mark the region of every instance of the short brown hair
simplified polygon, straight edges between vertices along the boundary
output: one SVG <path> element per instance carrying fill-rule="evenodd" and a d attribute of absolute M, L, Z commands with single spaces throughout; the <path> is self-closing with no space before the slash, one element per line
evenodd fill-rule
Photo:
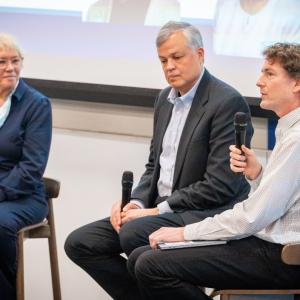
<path fill-rule="evenodd" d="M 273 45 L 268 47 L 263 51 L 263 55 L 264 55 L 266 59 L 272 62 L 279 62 L 282 66 L 287 72 L 291 78 L 296 79 L 300 79 L 300 44 L 298 43 L 277 43 Z"/>

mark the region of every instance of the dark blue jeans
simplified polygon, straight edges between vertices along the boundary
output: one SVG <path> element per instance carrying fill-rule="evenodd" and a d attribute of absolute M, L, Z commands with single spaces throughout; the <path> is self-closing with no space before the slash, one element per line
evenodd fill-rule
<path fill-rule="evenodd" d="M 39 202 L 35 199 L 29 198 L 24 199 L 20 199 L 13 201 L 8 201 L 0 202 L 0 300 L 11 300 L 15 299 L 15 289 L 16 269 L 17 265 L 16 258 L 16 244 L 17 232 L 22 228 L 26 226 L 40 222 L 45 218 L 48 212 L 48 208 L 46 204 Z"/>

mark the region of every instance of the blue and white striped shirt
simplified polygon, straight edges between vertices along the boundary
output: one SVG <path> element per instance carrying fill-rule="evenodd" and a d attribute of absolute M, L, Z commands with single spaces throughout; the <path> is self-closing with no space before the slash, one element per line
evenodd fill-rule
<path fill-rule="evenodd" d="M 160 156 L 160 175 L 159 179 L 157 183 L 158 193 L 160 197 L 169 196 L 172 194 L 172 190 L 175 166 L 177 153 L 179 144 L 184 126 L 187 118 L 196 92 L 202 77 L 204 73 L 204 67 L 199 77 L 199 78 L 189 92 L 182 96 L 178 96 L 178 91 L 172 88 L 167 99 L 173 106 L 172 115 L 164 136 L 162 146 L 162 152 Z M 159 213 L 173 212 L 172 211 L 167 201 L 163 201 L 162 203 L 158 204 Z"/>

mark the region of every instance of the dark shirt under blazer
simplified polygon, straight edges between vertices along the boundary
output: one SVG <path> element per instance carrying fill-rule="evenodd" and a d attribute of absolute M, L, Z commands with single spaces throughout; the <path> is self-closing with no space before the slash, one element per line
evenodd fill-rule
<path fill-rule="evenodd" d="M 145 207 L 153 207 L 162 201 L 166 200 L 174 212 L 180 212 L 185 222 L 189 223 L 206 216 L 212 215 L 230 207 L 236 202 L 246 198 L 250 190 L 249 185 L 243 176 L 239 176 L 230 170 L 229 155 L 229 146 L 235 143 L 235 138 L 233 120 L 236 112 L 244 112 L 250 114 L 249 107 L 244 98 L 232 87 L 214 77 L 206 70 L 196 92 L 192 105 L 183 130 L 178 149 L 175 166 L 172 193 L 169 197 L 159 198 L 157 184 L 160 172 L 159 160 L 162 150 L 162 141 L 172 113 L 173 105 L 167 100 L 171 87 L 164 89 L 159 95 L 155 104 L 153 138 L 151 142 L 149 159 L 146 165 L 146 170 L 131 197 L 142 201 Z M 246 143 L 248 147 L 254 131 L 250 120 L 247 129 Z"/>

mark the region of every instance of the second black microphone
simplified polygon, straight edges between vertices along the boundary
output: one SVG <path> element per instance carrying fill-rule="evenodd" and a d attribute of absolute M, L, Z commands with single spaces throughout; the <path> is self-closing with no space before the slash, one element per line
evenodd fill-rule
<path fill-rule="evenodd" d="M 124 171 L 122 177 L 122 182 L 121 180 L 122 186 L 122 197 L 121 210 L 123 209 L 126 204 L 130 202 L 132 188 L 133 182 L 133 172 L 129 171 Z"/>

